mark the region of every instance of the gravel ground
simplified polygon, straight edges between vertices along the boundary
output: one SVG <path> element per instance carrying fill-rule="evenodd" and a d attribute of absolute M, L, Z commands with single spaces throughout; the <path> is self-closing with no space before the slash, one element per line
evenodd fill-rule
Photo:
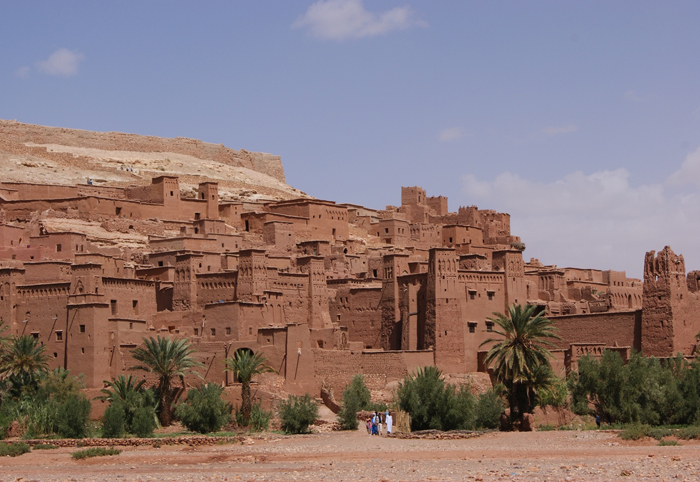
<path fill-rule="evenodd" d="M 494 480 L 533 481 L 675 480 L 700 481 L 700 444 L 689 442 L 676 446 L 658 446 L 656 441 L 622 442 L 615 433 L 586 431 L 526 433 L 492 433 L 466 440 L 404 440 L 382 437 L 371 437 L 363 432 L 318 434 L 292 437 L 273 435 L 247 438 L 242 444 L 202 447 L 174 446 L 126 448 L 119 456 L 73 461 L 69 455 L 77 449 L 38 450 L 18 457 L 0 459 L 0 481 L 169 481 L 239 481 L 326 480 L 351 481 Z"/>

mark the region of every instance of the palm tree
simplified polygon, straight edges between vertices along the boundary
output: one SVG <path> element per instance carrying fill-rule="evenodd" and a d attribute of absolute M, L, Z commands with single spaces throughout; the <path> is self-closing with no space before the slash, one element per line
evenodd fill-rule
<path fill-rule="evenodd" d="M 18 392 L 24 386 L 31 386 L 36 387 L 38 381 L 38 377 L 49 371 L 48 363 L 49 357 L 44 354 L 45 347 L 39 344 L 38 340 L 31 336 L 24 335 L 20 336 L 13 336 L 10 341 L 5 343 L 4 349 L 0 355 L 0 377 L 8 378 L 12 384 L 14 390 Z"/>
<path fill-rule="evenodd" d="M 145 348 L 137 347 L 132 352 L 132 357 L 142 364 L 130 368 L 134 370 L 141 370 L 153 374 L 158 378 L 157 389 L 159 400 L 159 419 L 162 426 L 169 426 L 172 420 L 173 412 L 174 390 L 172 386 L 172 378 L 179 377 L 183 387 L 185 386 L 184 377 L 191 373 L 198 374 L 192 370 L 203 365 L 191 356 L 195 351 L 191 346 L 188 339 L 175 340 L 170 338 L 163 338 L 159 336 L 155 338 L 151 337 L 149 339 L 143 338 Z"/>
<path fill-rule="evenodd" d="M 267 364 L 267 359 L 260 353 L 253 353 L 251 350 L 243 349 L 235 351 L 234 357 L 225 359 L 225 370 L 233 372 L 235 377 L 241 382 L 241 413 L 244 427 L 248 425 L 252 408 L 252 401 L 250 384 L 253 377 L 259 374 L 277 371 Z"/>
<path fill-rule="evenodd" d="M 129 376 L 121 375 L 111 381 L 104 380 L 106 387 L 100 391 L 105 394 L 94 398 L 96 400 L 107 401 L 111 403 L 118 401 L 125 402 L 130 398 L 132 393 L 140 393 L 143 389 L 143 385 L 145 384 L 145 380 L 138 380 L 138 377 L 130 375 Z"/>
<path fill-rule="evenodd" d="M 551 378 L 543 377 L 542 367 L 551 367 L 550 362 L 551 354 L 546 346 L 555 346 L 547 339 L 560 339 L 555 333 L 552 321 L 536 313 L 537 306 L 531 305 L 523 306 L 514 304 L 508 311 L 508 316 L 495 312 L 493 317 L 487 319 L 498 326 L 494 333 L 501 336 L 501 339 L 488 338 L 480 346 L 495 342 L 487 352 L 484 362 L 489 367 L 493 364 L 494 375 L 499 382 L 503 383 L 508 392 L 511 420 L 518 427 L 524 414 L 530 412 L 534 396 L 537 392 L 546 388 L 540 384 Z"/>

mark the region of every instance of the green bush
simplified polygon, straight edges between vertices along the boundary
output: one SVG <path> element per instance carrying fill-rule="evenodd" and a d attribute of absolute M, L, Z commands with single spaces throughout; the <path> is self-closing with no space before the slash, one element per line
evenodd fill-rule
<path fill-rule="evenodd" d="M 65 438 L 85 438 L 88 434 L 88 424 L 91 407 L 90 402 L 83 394 L 79 395 L 69 395 L 65 402 L 58 407 L 57 416 L 57 422 L 58 434 Z"/>
<path fill-rule="evenodd" d="M 651 428 L 649 425 L 636 423 L 631 425 L 627 428 L 621 432 L 619 436 L 624 440 L 639 440 L 651 436 Z"/>
<path fill-rule="evenodd" d="M 476 424 L 476 415 L 477 401 L 467 388 L 455 389 L 452 385 L 447 385 L 441 377 L 441 371 L 435 367 L 430 366 L 419 368 L 415 376 L 408 375 L 399 385 L 397 395 L 400 409 L 406 411 L 411 416 L 411 431 L 432 429 L 441 430 L 472 429 Z"/>
<path fill-rule="evenodd" d="M 91 448 L 82 450 L 72 453 L 71 456 L 72 458 L 77 460 L 99 456 L 109 456 L 118 455 L 122 452 L 120 449 L 116 449 L 112 447 L 108 448 L 100 447 L 93 447 Z"/>
<path fill-rule="evenodd" d="M 249 430 L 255 432 L 259 432 L 268 430 L 271 419 L 273 415 L 271 411 L 268 411 L 262 408 L 261 404 L 260 402 L 252 406 L 250 419 L 249 422 Z"/>
<path fill-rule="evenodd" d="M 121 403 L 115 402 L 110 405 L 106 410 L 102 418 L 102 437 L 109 438 L 119 438 L 124 436 L 126 425 L 126 419 L 124 407 Z"/>
<path fill-rule="evenodd" d="M 60 448 L 56 445 L 48 443 L 39 443 L 41 444 L 37 444 L 32 447 L 33 450 L 46 450 L 56 449 Z"/>
<path fill-rule="evenodd" d="M 316 419 L 318 415 L 318 407 L 308 394 L 301 397 L 290 395 L 287 400 L 280 403 L 279 410 L 281 421 L 281 428 L 287 433 L 298 434 L 307 432 L 309 427 Z"/>
<path fill-rule="evenodd" d="M 130 429 L 130 433 L 138 437 L 144 438 L 152 436 L 157 424 L 155 410 L 152 406 L 142 406 L 137 408 L 133 416 Z"/>
<path fill-rule="evenodd" d="M 356 374 L 350 383 L 343 392 L 343 403 L 340 411 L 337 416 L 342 430 L 357 430 L 358 426 L 357 412 L 362 410 L 382 412 L 386 411 L 388 407 L 384 402 L 372 402 L 370 392 L 364 382 L 364 375 Z"/>
<path fill-rule="evenodd" d="M 29 445 L 23 442 L 15 442 L 17 443 L 0 444 L 0 456 L 8 456 L 15 457 L 31 451 L 31 449 Z"/>
<path fill-rule="evenodd" d="M 219 430 L 231 420 L 231 412 L 232 408 L 230 404 L 221 398 L 224 389 L 218 384 L 211 383 L 201 385 L 188 391 L 187 400 L 183 403 L 179 404 L 176 410 L 176 415 L 189 430 L 201 433 L 206 433 L 215 432 Z"/>
<path fill-rule="evenodd" d="M 479 395 L 476 405 L 476 417 L 475 425 L 479 428 L 494 429 L 499 427 L 500 423 L 500 418 L 504 411 L 504 407 L 503 402 L 494 389 L 493 389 Z"/>
<path fill-rule="evenodd" d="M 661 446 L 676 446 L 680 445 L 677 440 L 660 440 L 658 445 Z"/>
<path fill-rule="evenodd" d="M 690 426 L 680 429 L 678 432 L 678 438 L 683 440 L 687 440 L 700 439 L 700 426 Z"/>

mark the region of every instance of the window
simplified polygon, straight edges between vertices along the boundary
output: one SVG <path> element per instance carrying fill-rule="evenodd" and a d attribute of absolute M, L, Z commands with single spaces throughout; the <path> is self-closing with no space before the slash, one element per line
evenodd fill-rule
<path fill-rule="evenodd" d="M 110 300 L 110 304 L 111 312 L 112 315 L 117 315 L 117 300 Z"/>
<path fill-rule="evenodd" d="M 134 315 L 138 315 L 139 311 L 138 306 L 138 300 L 132 300 L 132 312 Z"/>
<path fill-rule="evenodd" d="M 211 335 L 214 336 L 216 335 L 216 330 L 215 328 L 211 328 Z"/>
<path fill-rule="evenodd" d="M 174 196 L 174 191 L 170 191 L 170 196 Z"/>
<path fill-rule="evenodd" d="M 248 331 L 250 336 L 251 334 L 252 336 L 253 330 L 253 328 L 251 327 L 250 326 Z"/>
<path fill-rule="evenodd" d="M 389 229 L 387 228 L 385 228 L 385 234 L 388 234 L 389 233 Z"/>
<path fill-rule="evenodd" d="M 473 300 L 475 299 L 476 291 L 474 290 L 469 290 L 469 297 L 472 301 Z"/>
<path fill-rule="evenodd" d="M 200 213 L 196 213 L 198 212 L 194 213 L 194 218 L 195 220 L 199 220 L 200 218 Z"/>
<path fill-rule="evenodd" d="M 158 261 L 158 266 L 161 267 L 163 266 L 163 261 Z"/>
<path fill-rule="evenodd" d="M 84 355 L 85 351 L 85 348 L 83 348 L 85 347 L 81 348 L 81 353 L 83 353 Z"/>
<path fill-rule="evenodd" d="M 121 215 L 122 209 L 121 207 L 117 207 L 116 206 L 115 213 L 117 216 Z"/>
<path fill-rule="evenodd" d="M 199 330 L 198 328 L 194 328 L 194 335 L 197 336 L 199 335 Z"/>
<path fill-rule="evenodd" d="M 86 329 L 85 325 L 84 324 L 80 324 L 82 325 L 79 325 L 79 332 L 81 333 L 85 333 Z"/>
<path fill-rule="evenodd" d="M 451 237 L 449 237 L 449 243 L 452 243 L 453 242 L 453 238 Z"/>
<path fill-rule="evenodd" d="M 59 330 L 55 332 L 56 340 L 57 341 L 62 341 L 63 339 L 63 331 Z"/>
<path fill-rule="evenodd" d="M 56 247 L 56 252 L 61 252 L 62 250 L 62 246 L 61 244 L 57 244 Z"/>
<path fill-rule="evenodd" d="M 488 300 L 493 300 L 494 298 L 495 292 L 491 291 L 487 291 Z"/>
<path fill-rule="evenodd" d="M 39 333 L 37 332 L 32 332 L 31 335 L 33 338 L 38 340 L 39 338 Z"/>
<path fill-rule="evenodd" d="M 226 327 L 226 335 L 231 335 L 231 329 L 230 327 Z"/>
<path fill-rule="evenodd" d="M 468 323 L 469 333 L 475 333 L 477 324 L 476 322 L 470 322 Z"/>
<path fill-rule="evenodd" d="M 492 322 L 487 321 L 486 324 L 486 331 L 488 332 L 492 332 L 493 330 L 494 323 Z"/>
<path fill-rule="evenodd" d="M 133 329 L 133 322 L 130 322 L 129 325 L 129 329 Z"/>

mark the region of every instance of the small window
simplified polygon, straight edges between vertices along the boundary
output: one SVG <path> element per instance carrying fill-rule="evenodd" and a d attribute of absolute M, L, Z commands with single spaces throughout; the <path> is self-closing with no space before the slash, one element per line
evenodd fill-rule
<path fill-rule="evenodd" d="M 488 300 L 493 300 L 494 298 L 495 292 L 491 291 L 487 291 Z"/>
<path fill-rule="evenodd" d="M 475 333 L 476 329 L 477 323 L 473 322 L 468 323 L 469 333 Z"/>
<path fill-rule="evenodd" d="M 194 328 L 194 335 L 197 336 L 199 335 L 199 330 L 198 328 Z"/>
<path fill-rule="evenodd" d="M 214 336 L 216 335 L 216 330 L 215 328 L 211 328 L 211 335 Z"/>
<path fill-rule="evenodd" d="M 83 348 L 85 347 L 81 348 L 81 353 L 84 354 L 85 352 L 85 348 Z"/>
<path fill-rule="evenodd" d="M 133 329 L 133 322 L 130 322 L 129 325 L 129 329 Z"/>
<path fill-rule="evenodd" d="M 171 197 L 174 196 L 174 191 L 170 191 L 170 195 Z"/>
<path fill-rule="evenodd" d="M 158 266 L 161 267 L 163 266 L 163 261 L 158 261 Z"/>
<path fill-rule="evenodd" d="M 80 324 L 82 325 L 79 325 L 79 332 L 81 333 L 85 333 L 86 329 L 85 325 L 84 324 Z"/>
<path fill-rule="evenodd" d="M 134 315 L 138 315 L 139 311 L 138 306 L 138 300 L 132 300 L 132 312 Z"/>
<path fill-rule="evenodd" d="M 469 293 L 469 298 L 472 300 L 474 300 L 476 295 L 476 291 L 470 290 Z"/>
<path fill-rule="evenodd" d="M 121 215 L 122 209 L 121 207 L 116 207 L 115 212 L 117 216 Z"/>
<path fill-rule="evenodd" d="M 61 252 L 62 250 L 62 246 L 61 244 L 57 244 L 56 247 L 56 252 Z"/>
<path fill-rule="evenodd" d="M 226 327 L 226 335 L 231 335 L 231 327 Z"/>
<path fill-rule="evenodd" d="M 117 300 L 110 300 L 110 304 L 111 312 L 112 315 L 116 315 L 117 313 Z"/>
<path fill-rule="evenodd" d="M 200 213 L 194 213 L 194 218 L 195 220 L 199 220 L 200 218 Z"/>
<path fill-rule="evenodd" d="M 486 324 L 486 331 L 488 332 L 492 332 L 493 330 L 494 323 L 492 322 L 487 321 Z"/>
<path fill-rule="evenodd" d="M 63 339 L 63 331 L 59 331 L 61 330 L 55 332 L 56 340 L 57 341 L 62 341 Z"/>
<path fill-rule="evenodd" d="M 37 332 L 32 332 L 31 335 L 33 338 L 38 340 L 39 338 L 39 333 Z"/>
<path fill-rule="evenodd" d="M 248 331 L 250 336 L 251 334 L 252 336 L 253 330 L 253 328 L 251 327 L 250 326 Z"/>

